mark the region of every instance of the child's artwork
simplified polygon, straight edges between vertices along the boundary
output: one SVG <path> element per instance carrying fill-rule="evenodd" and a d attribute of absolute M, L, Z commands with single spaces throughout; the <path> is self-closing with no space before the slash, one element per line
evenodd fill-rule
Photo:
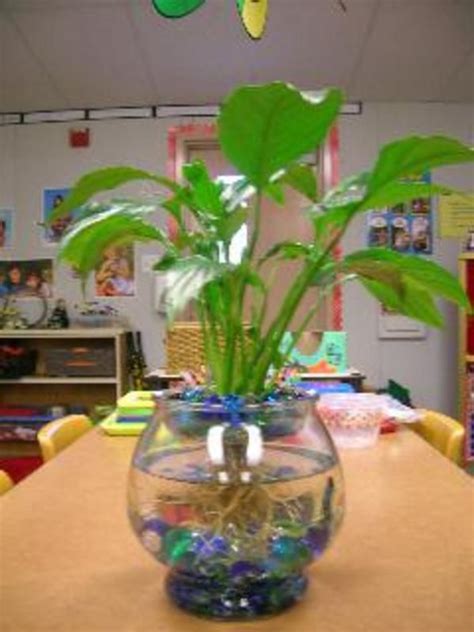
<path fill-rule="evenodd" d="M 54 244 L 58 243 L 74 219 L 74 211 L 62 217 L 55 220 L 50 224 L 47 224 L 52 212 L 62 203 L 69 193 L 70 189 L 66 188 L 58 189 L 44 189 L 43 194 L 43 223 L 45 223 L 44 234 L 45 241 L 49 244 Z"/>
<path fill-rule="evenodd" d="M 367 242 L 370 247 L 384 246 L 400 252 L 418 254 L 432 254 L 433 223 L 431 198 L 416 198 L 410 202 L 398 204 L 380 211 L 374 211 L 368 215 L 368 227 Z M 422 177 L 411 178 L 409 182 L 430 183 L 430 175 L 425 173 Z"/>
<path fill-rule="evenodd" d="M 13 236 L 13 210 L 0 210 L 0 249 L 5 248 L 9 248 L 12 246 Z"/>
<path fill-rule="evenodd" d="M 35 259 L 33 260 L 19 260 L 0 261 L 0 297 L 8 294 L 12 295 L 16 298 L 27 298 L 39 295 L 45 298 L 51 298 L 53 295 L 53 259 Z"/>
<path fill-rule="evenodd" d="M 134 258 L 134 251 L 131 245 L 125 246 L 113 246 L 107 249 L 104 253 L 102 261 L 95 271 L 95 295 L 98 297 L 130 297 L 135 295 Z"/>

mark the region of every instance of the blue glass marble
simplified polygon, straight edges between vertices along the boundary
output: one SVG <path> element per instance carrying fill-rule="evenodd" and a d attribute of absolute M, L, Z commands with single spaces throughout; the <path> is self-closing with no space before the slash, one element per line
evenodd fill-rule
<path fill-rule="evenodd" d="M 174 570 L 167 576 L 166 585 L 168 593 L 174 602 L 181 608 L 194 614 L 218 619 L 229 620 L 250 619 L 261 616 L 267 616 L 281 611 L 291 606 L 303 596 L 307 586 L 307 579 L 299 574 L 290 574 L 283 577 L 267 576 L 256 578 L 247 577 L 245 582 L 229 579 L 225 585 L 211 577 L 205 578 L 192 572 L 181 572 Z"/>

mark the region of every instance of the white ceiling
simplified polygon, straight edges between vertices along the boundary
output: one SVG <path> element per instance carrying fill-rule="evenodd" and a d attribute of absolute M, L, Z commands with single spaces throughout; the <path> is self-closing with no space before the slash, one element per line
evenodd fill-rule
<path fill-rule="evenodd" d="M 263 82 L 278 79 L 290 81 L 302 89 L 316 89 L 329 84 L 343 87 L 349 100 L 439 101 L 474 102 L 474 0 L 345 0 L 347 12 L 342 12 L 336 0 L 270 0 L 267 29 L 262 41 L 252 42 L 242 29 L 235 7 L 235 0 L 208 0 L 196 13 L 177 21 L 161 19 L 151 8 L 151 0 L 0 0 L 0 112 L 17 112 L 39 110 L 157 104 L 216 104 L 235 84 Z"/>

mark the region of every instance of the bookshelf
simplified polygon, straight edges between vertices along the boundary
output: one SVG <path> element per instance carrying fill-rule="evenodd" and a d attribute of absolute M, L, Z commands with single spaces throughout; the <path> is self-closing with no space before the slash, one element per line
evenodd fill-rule
<path fill-rule="evenodd" d="M 465 446 L 464 455 L 467 462 L 474 461 L 474 315 L 470 315 L 464 310 L 460 310 L 459 317 L 459 417 L 466 430 Z M 466 252 L 459 257 L 459 275 L 461 283 L 474 306 L 474 252 Z"/>

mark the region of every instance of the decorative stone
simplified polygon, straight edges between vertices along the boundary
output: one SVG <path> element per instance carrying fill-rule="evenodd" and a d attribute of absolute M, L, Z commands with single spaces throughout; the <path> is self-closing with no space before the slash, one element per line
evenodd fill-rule
<path fill-rule="evenodd" d="M 166 559 L 172 566 L 177 565 L 187 553 L 192 552 L 193 540 L 193 536 L 191 532 L 182 528 L 176 528 L 168 531 L 164 537 L 163 546 L 163 552 Z"/>

